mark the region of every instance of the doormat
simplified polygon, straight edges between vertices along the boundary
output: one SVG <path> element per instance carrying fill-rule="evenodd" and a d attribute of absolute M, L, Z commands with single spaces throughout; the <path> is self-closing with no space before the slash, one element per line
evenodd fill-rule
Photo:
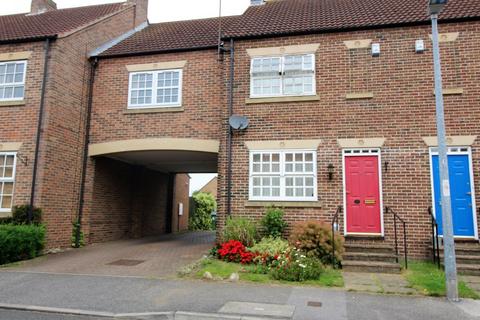
<path fill-rule="evenodd" d="M 125 266 L 135 266 L 140 264 L 146 261 L 144 260 L 133 260 L 125 259 L 121 259 L 107 264 L 108 265 Z"/>

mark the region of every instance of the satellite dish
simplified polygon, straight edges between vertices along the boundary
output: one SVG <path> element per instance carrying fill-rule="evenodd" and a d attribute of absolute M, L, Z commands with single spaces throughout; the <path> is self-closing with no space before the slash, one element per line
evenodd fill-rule
<path fill-rule="evenodd" d="M 248 127 L 249 123 L 249 121 L 247 117 L 238 115 L 232 115 L 229 119 L 229 123 L 232 129 L 237 130 L 244 130 Z"/>

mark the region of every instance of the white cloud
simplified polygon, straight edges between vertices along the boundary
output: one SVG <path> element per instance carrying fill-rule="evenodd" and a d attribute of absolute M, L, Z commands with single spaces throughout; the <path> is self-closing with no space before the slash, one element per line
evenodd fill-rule
<path fill-rule="evenodd" d="M 202 18 L 219 16 L 219 0 L 149 0 L 149 20 L 153 23 L 159 22 Z M 0 9 L 0 15 L 19 13 L 29 12 L 31 0 L 18 0 L 14 1 L 8 0 L 0 0 L 1 4 Z M 250 3 L 250 0 L 222 0 L 222 15 L 235 15 L 243 13 Z M 122 0 L 56 0 L 58 8 L 65 8 L 98 4 L 119 2 Z"/>

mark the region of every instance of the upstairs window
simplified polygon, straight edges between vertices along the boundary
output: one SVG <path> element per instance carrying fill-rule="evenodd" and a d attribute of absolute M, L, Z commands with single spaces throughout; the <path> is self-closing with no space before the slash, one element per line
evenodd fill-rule
<path fill-rule="evenodd" d="M 282 150 L 280 151 L 252 151 L 250 154 L 250 181 L 249 196 L 250 200 L 266 200 L 289 201 L 317 201 L 316 162 L 316 151 L 288 151 Z"/>
<path fill-rule="evenodd" d="M 0 62 L 0 101 L 24 100 L 26 66 L 27 62 L 25 61 L 11 61 L 7 62 Z"/>
<path fill-rule="evenodd" d="M 260 57 L 251 59 L 251 82 L 250 93 L 251 97 L 265 97 L 288 96 L 313 95 L 316 93 L 315 84 L 315 59 L 313 54 L 306 54 L 304 55 L 290 55 L 278 57 Z"/>
<path fill-rule="evenodd" d="M 129 94 L 129 100 L 128 107 L 132 109 L 139 108 L 167 107 L 174 106 L 181 106 L 182 94 L 182 69 L 176 69 L 174 70 L 168 70 L 130 73 Z"/>
<path fill-rule="evenodd" d="M 15 178 L 16 154 L 14 153 L 0 153 L 0 212 L 10 212 L 11 210 L 13 199 L 13 194 Z"/>

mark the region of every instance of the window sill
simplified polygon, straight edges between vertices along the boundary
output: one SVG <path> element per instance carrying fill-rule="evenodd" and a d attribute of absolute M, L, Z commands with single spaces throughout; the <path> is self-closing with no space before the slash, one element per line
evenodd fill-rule
<path fill-rule="evenodd" d="M 14 100 L 10 101 L 0 101 L 0 107 L 20 106 L 25 105 L 25 100 Z"/>
<path fill-rule="evenodd" d="M 8 218 L 12 216 L 12 214 L 9 210 L 8 212 L 0 212 L 0 218 Z"/>
<path fill-rule="evenodd" d="M 181 106 L 178 106 L 174 107 L 164 107 L 144 108 L 132 109 L 128 109 L 124 111 L 124 114 L 136 114 L 151 113 L 155 113 L 176 112 L 183 112 L 184 108 Z"/>
<path fill-rule="evenodd" d="M 250 201 L 250 200 L 245 202 L 245 207 L 267 207 L 272 206 L 283 207 L 304 208 L 309 207 L 316 208 L 320 208 L 323 206 L 317 201 Z"/>
<path fill-rule="evenodd" d="M 245 101 L 246 104 L 264 104 L 271 103 L 292 102 L 313 101 L 319 101 L 320 99 L 321 98 L 317 95 L 310 95 L 306 96 L 288 96 L 276 97 L 254 98 L 247 98 Z"/>

